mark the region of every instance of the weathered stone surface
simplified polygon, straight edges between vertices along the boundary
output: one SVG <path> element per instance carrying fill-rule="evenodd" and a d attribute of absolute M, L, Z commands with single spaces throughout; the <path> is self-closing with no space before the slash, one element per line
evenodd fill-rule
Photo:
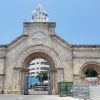
<path fill-rule="evenodd" d="M 50 91 L 56 91 L 58 82 L 62 81 L 71 82 L 76 83 L 74 84 L 84 83 L 84 79 L 85 75 L 84 74 L 86 69 L 88 69 L 88 65 L 89 65 L 93 66 L 91 68 L 95 69 L 97 72 L 99 78 L 100 72 L 100 46 L 98 45 L 72 45 L 68 43 L 58 36 L 57 35 L 55 31 L 55 29 L 56 23 L 52 22 L 25 22 L 24 25 L 24 31 L 22 35 L 15 40 L 10 43 L 11 44 L 4 45 L 0 45 L 0 89 L 6 93 L 11 93 L 15 91 L 23 91 L 24 83 L 24 78 L 28 70 L 27 71 L 27 67 L 32 60 L 40 57 L 45 59 L 49 62 L 50 66 L 50 73 L 52 90 Z"/>

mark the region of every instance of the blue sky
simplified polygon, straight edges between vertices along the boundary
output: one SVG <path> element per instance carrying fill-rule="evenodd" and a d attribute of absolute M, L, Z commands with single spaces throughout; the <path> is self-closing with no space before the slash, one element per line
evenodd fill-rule
<path fill-rule="evenodd" d="M 32 11 L 36 8 L 38 4 L 42 4 L 46 11 L 48 12 L 50 21 L 56 22 L 57 26 L 56 25 L 56 30 L 57 34 L 63 38 L 63 39 L 72 44 L 100 44 L 100 0 L 1 0 L 0 3 L 0 44 L 7 44 L 9 43 L 17 37 L 21 35 L 23 32 L 23 22 L 26 21 L 30 20 L 32 16 Z"/>

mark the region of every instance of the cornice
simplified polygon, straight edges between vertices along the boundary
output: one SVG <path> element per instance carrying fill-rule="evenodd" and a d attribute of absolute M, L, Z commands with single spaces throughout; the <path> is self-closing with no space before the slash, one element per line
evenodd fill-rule
<path fill-rule="evenodd" d="M 7 48 L 8 52 L 10 50 L 16 46 L 18 45 L 25 40 L 27 40 L 25 39 L 29 36 L 25 34 L 24 34 L 18 37 L 10 43 L 5 45 L 1 45 L 0 43 L 0 52 L 5 51 L 6 51 Z M 22 40 L 22 38 L 23 38 L 23 39 Z"/>
<path fill-rule="evenodd" d="M 6 46 L 8 46 L 7 51 L 8 51 L 15 47 L 19 45 L 24 41 L 25 41 L 28 36 L 24 34 L 25 35 L 22 35 L 20 36 L 9 44 Z"/>
<path fill-rule="evenodd" d="M 0 59 L 6 59 L 6 56 L 2 56 L 4 57 L 0 57 Z"/>
<path fill-rule="evenodd" d="M 15 70 L 22 71 L 26 71 L 26 72 L 30 70 L 27 68 L 23 68 L 19 67 L 21 68 L 14 67 L 13 69 Z"/>
<path fill-rule="evenodd" d="M 5 76 L 5 74 L 0 74 L 0 76 Z"/>
<path fill-rule="evenodd" d="M 6 48 L 8 47 L 0 47 L 0 52 L 6 51 Z"/>
<path fill-rule="evenodd" d="M 2 47 L 6 48 L 8 46 L 6 45 L 1 45 L 0 43 L 0 48 L 4 48 Z"/>
<path fill-rule="evenodd" d="M 72 47 L 73 51 L 78 52 L 100 52 L 100 45 L 72 45 Z"/>
<path fill-rule="evenodd" d="M 84 45 L 72 45 L 72 48 L 100 48 L 100 45 L 94 45 L 90 44 L 92 45 L 88 45 L 82 44 Z"/>
<path fill-rule="evenodd" d="M 7 45 L 0 45 L 0 52 L 5 52 L 7 48 Z"/>
<path fill-rule="evenodd" d="M 52 38 L 56 38 L 56 40 L 55 40 L 58 44 L 62 46 L 66 49 L 70 51 L 71 49 L 71 45 L 68 43 L 63 39 L 57 35 L 55 34 L 49 36 Z"/>
<path fill-rule="evenodd" d="M 36 26 L 39 25 L 43 25 L 46 26 L 44 25 L 48 26 L 46 25 L 56 27 L 56 22 L 24 22 L 23 25 L 24 23 L 24 27 L 26 27 L 32 25 Z"/>
<path fill-rule="evenodd" d="M 100 59 L 100 57 L 96 57 L 90 56 L 91 57 L 83 56 L 81 57 L 75 56 L 74 55 L 73 59 Z"/>
<path fill-rule="evenodd" d="M 23 37 L 28 37 L 28 35 L 24 34 L 18 37 L 6 46 L 10 47 L 9 46 L 15 43 Z"/>
<path fill-rule="evenodd" d="M 99 48 L 92 49 L 94 48 L 89 49 L 91 48 L 83 49 L 85 48 L 81 49 L 73 49 L 73 52 L 100 52 L 100 48 L 98 49 Z"/>

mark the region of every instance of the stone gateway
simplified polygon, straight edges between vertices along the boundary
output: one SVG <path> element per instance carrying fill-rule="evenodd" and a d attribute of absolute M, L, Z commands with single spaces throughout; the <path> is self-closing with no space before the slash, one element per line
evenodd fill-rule
<path fill-rule="evenodd" d="M 58 83 L 61 82 L 71 82 L 74 84 L 100 84 L 100 45 L 73 45 L 68 43 L 58 36 L 55 31 L 56 23 L 54 22 L 49 22 L 48 20 L 48 16 L 47 12 L 43 9 L 41 5 L 39 5 L 36 10 L 33 11 L 32 16 L 32 20 L 28 22 L 24 22 L 23 27 L 24 27 L 24 31 L 22 35 L 10 43 L 6 45 L 0 45 L 0 89 L 1 93 L 18 93 L 22 94 L 24 90 L 25 84 L 25 77 L 28 71 L 28 67 L 31 61 L 37 58 L 42 58 L 48 61 L 48 62 L 50 66 L 50 94 L 56 94 L 58 90 Z"/>

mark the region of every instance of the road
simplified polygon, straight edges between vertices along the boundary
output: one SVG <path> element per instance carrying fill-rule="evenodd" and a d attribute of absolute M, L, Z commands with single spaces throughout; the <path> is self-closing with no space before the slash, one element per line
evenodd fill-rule
<path fill-rule="evenodd" d="M 6 95 L 0 95 L 0 100 L 84 100 L 82 99 L 78 99 L 70 97 L 62 97 L 50 95 L 10 95 L 6 94 L 8 95 L 4 94 Z"/>

